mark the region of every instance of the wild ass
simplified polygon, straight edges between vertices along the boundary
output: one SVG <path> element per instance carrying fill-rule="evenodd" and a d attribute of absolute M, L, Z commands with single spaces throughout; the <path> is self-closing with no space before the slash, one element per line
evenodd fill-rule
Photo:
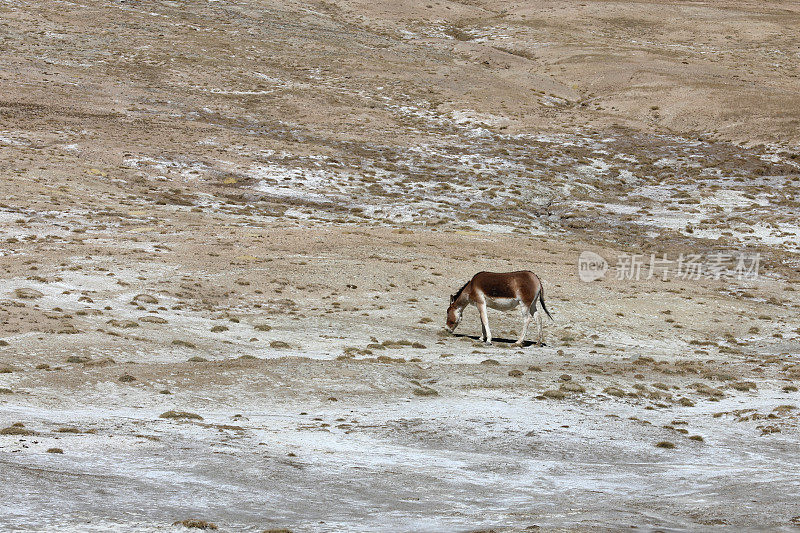
<path fill-rule="evenodd" d="M 492 338 L 486 310 L 487 306 L 499 310 L 507 311 L 515 308 L 522 303 L 523 322 L 522 334 L 513 346 L 522 346 L 531 318 L 536 319 L 538 328 L 539 345 L 543 345 L 542 320 L 536 308 L 537 298 L 548 317 L 553 319 L 545 305 L 541 280 L 531 271 L 517 271 L 507 273 L 479 272 L 458 291 L 450 297 L 450 305 L 447 312 L 446 329 L 452 333 L 461 321 L 463 310 L 470 304 L 475 305 L 479 311 L 482 330 L 481 341 L 491 344 Z"/>

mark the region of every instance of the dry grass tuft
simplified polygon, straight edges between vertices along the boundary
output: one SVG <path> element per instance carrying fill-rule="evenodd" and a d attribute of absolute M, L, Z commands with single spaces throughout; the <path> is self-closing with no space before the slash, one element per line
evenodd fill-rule
<path fill-rule="evenodd" d="M 22 423 L 17 422 L 6 428 L 0 430 L 0 435 L 28 436 L 37 434 L 32 430 L 26 429 Z"/>
<path fill-rule="evenodd" d="M 289 343 L 283 341 L 278 340 L 270 342 L 270 347 L 276 349 L 286 349 L 291 347 Z"/>
<path fill-rule="evenodd" d="M 197 414 L 189 412 L 181 411 L 170 410 L 159 415 L 159 418 L 172 419 L 183 419 L 200 420 L 204 418 Z"/>
<path fill-rule="evenodd" d="M 219 528 L 216 524 L 202 520 L 196 519 L 185 519 L 187 520 L 177 521 L 172 524 L 178 526 L 182 526 L 186 528 L 189 528 L 205 530 L 216 530 Z"/>
<path fill-rule="evenodd" d="M 619 397 L 623 397 L 625 396 L 625 392 L 617 387 L 606 387 L 603 391 L 603 392 L 612 396 Z"/>
<path fill-rule="evenodd" d="M 551 399 L 562 399 L 566 398 L 566 393 L 561 390 L 547 390 L 542 393 L 543 397 Z"/>
<path fill-rule="evenodd" d="M 196 346 L 193 342 L 177 339 L 172 341 L 172 345 L 177 346 L 189 348 L 193 348 L 192 349 L 196 348 Z"/>

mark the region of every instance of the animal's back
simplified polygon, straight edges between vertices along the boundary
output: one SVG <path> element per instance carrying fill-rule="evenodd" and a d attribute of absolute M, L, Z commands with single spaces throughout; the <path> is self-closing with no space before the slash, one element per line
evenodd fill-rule
<path fill-rule="evenodd" d="M 520 297 L 527 301 L 532 301 L 538 288 L 538 284 L 533 281 L 538 279 L 534 273 L 530 271 L 525 270 L 503 273 L 482 271 L 474 275 L 471 282 L 473 288 L 480 288 L 486 296 L 494 298 Z"/>

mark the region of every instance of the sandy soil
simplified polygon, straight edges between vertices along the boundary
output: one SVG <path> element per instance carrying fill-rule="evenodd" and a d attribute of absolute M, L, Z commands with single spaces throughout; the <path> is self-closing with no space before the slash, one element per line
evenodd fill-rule
<path fill-rule="evenodd" d="M 204 520 L 224 531 L 332 531 L 793 530 L 800 526 L 798 444 L 800 360 L 800 203 L 800 85 L 797 3 L 491 2 L 83 1 L 75 2 L 0 2 L 0 500 L 0 529 L 28 531 L 186 531 L 180 520 Z M 544 321 L 546 346 L 510 347 L 521 326 L 517 313 L 489 312 L 496 343 L 480 344 L 477 313 L 471 308 L 454 336 L 442 331 L 448 296 L 478 270 L 536 270 L 555 321 Z M 613 264 L 620 255 L 740 253 L 760 253 L 759 278 L 625 279 Z M 586 284 L 578 277 L 578 257 L 588 249 L 613 265 L 604 279 Z"/>

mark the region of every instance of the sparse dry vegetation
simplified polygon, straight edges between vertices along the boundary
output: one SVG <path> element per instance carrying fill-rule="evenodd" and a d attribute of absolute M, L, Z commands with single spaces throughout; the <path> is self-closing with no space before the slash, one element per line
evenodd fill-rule
<path fill-rule="evenodd" d="M 387 531 L 423 525 L 427 529 L 525 528 L 560 529 L 753 527 L 778 531 L 795 525 L 795 449 L 798 435 L 798 221 L 800 182 L 796 63 L 798 11 L 792 3 L 495 3 L 483 1 L 414 3 L 318 2 L 24 2 L 0 2 L 0 169 L 0 337 L 0 456 L 8 482 L 1 489 L 0 529 L 130 529 L 139 523 L 169 528 L 173 516 L 208 516 L 175 522 L 174 528 L 261 530 L 266 524 Z M 476 271 L 532 269 L 542 278 L 554 321 L 544 320 L 545 345 L 510 346 L 521 330 L 518 314 L 490 311 L 494 345 L 482 344 L 475 309 L 468 308 L 455 336 L 443 330 L 447 298 Z M 648 268 L 653 260 L 736 254 L 760 253 L 759 279 L 736 279 L 734 255 L 725 271 L 685 277 Z M 578 256 L 591 249 L 610 263 L 604 279 L 585 283 L 578 279 Z M 639 279 L 624 279 L 618 258 L 633 255 L 642 260 Z M 75 515 L 73 492 L 92 513 Z M 539 500 L 527 501 L 533 471 Z"/>

